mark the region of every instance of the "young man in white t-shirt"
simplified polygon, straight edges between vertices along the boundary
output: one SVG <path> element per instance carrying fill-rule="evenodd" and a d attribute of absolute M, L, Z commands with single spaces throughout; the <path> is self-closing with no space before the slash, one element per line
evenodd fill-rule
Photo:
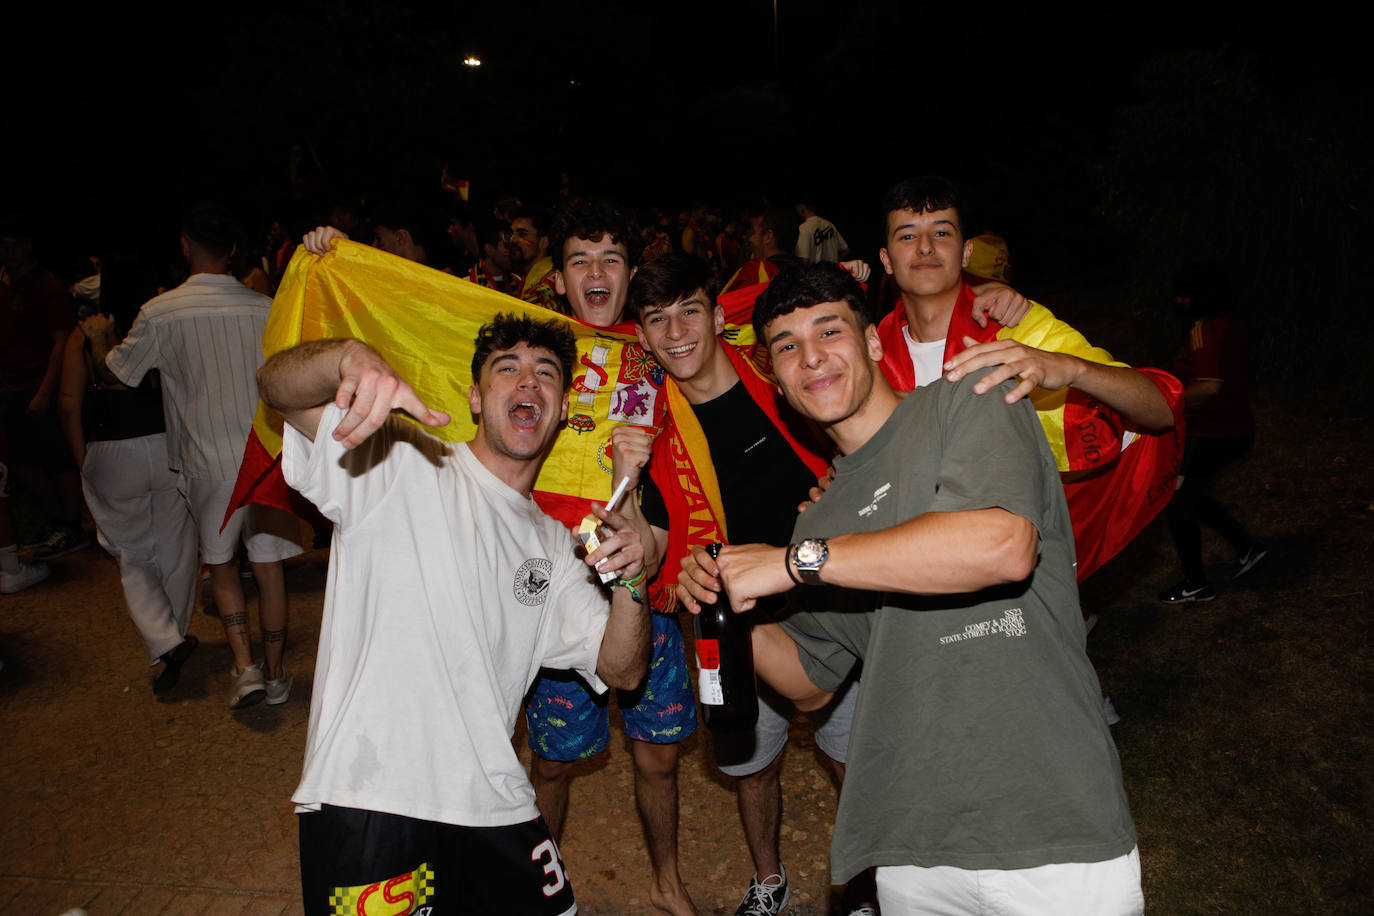
<path fill-rule="evenodd" d="M 646 671 L 650 629 L 643 584 L 644 541 L 625 517 L 599 509 L 609 536 L 583 562 L 567 530 L 539 510 L 529 494 L 563 421 L 576 346 L 565 324 L 500 315 L 478 335 L 468 404 L 477 421 L 476 436 L 467 443 L 445 443 L 391 413 L 400 409 L 427 426 L 447 425 L 448 415 L 430 409 L 376 352 L 357 340 L 316 340 L 276 355 L 258 374 L 263 399 L 286 418 L 283 475 L 335 524 L 303 775 L 293 799 L 299 806 L 303 894 L 306 914 L 363 910 L 364 898 L 436 912 L 492 912 L 553 916 L 577 911 L 563 865 L 510 740 L 524 694 L 542 664 L 577 669 L 594 689 L 634 687 Z M 618 574 L 609 603 L 587 565 Z"/>

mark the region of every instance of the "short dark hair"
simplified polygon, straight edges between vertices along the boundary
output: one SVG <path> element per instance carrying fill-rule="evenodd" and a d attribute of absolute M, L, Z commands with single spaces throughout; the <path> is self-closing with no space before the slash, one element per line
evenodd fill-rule
<path fill-rule="evenodd" d="M 184 216 L 181 223 L 181 233 L 213 257 L 226 258 L 232 254 L 237 240 L 239 228 L 235 220 L 218 203 L 203 201 L 194 205 Z"/>
<path fill-rule="evenodd" d="M 509 236 L 510 225 L 496 217 L 483 214 L 478 214 L 470 220 L 479 250 L 479 257 L 484 256 L 483 246 L 488 244 L 500 247 Z"/>
<path fill-rule="evenodd" d="M 888 218 L 893 211 L 910 210 L 916 213 L 930 212 L 945 209 L 954 209 L 959 213 L 957 222 L 961 235 L 966 239 L 972 237 L 969 231 L 960 190 L 954 182 L 941 176 L 921 176 L 904 180 L 891 187 L 883 198 L 881 236 L 885 246 L 888 233 Z"/>
<path fill-rule="evenodd" d="M 572 204 L 557 211 L 552 220 L 549 232 L 549 252 L 555 269 L 562 270 L 564 263 L 564 247 L 566 240 L 576 237 L 599 242 L 608 234 L 611 242 L 625 245 L 628 264 L 632 269 L 640 264 L 643 242 L 633 214 L 604 199 Z"/>
<path fill-rule="evenodd" d="M 859 331 L 864 330 L 873 320 L 862 288 L 856 279 L 836 263 L 821 262 L 813 265 L 803 265 L 782 272 L 775 276 L 755 302 L 753 313 L 753 326 L 757 340 L 767 346 L 766 327 L 773 319 L 790 313 L 799 308 L 808 308 L 821 303 L 836 301 L 847 303 L 856 316 Z"/>
<path fill-rule="evenodd" d="M 713 306 L 718 292 L 718 281 L 708 261 L 696 255 L 684 252 L 669 252 L 641 266 L 630 281 L 626 304 L 626 317 L 639 321 L 643 311 L 649 308 L 666 306 L 686 299 L 699 289 L 704 291 Z"/>
<path fill-rule="evenodd" d="M 570 389 L 576 357 L 576 340 L 567 322 L 557 319 L 539 320 L 525 314 L 510 313 L 497 315 L 479 329 L 471 367 L 472 380 L 475 385 L 480 378 L 480 371 L 493 352 L 509 350 L 523 342 L 530 347 L 547 349 L 553 353 L 561 365 L 564 393 Z"/>
<path fill-rule="evenodd" d="M 518 206 L 509 210 L 507 215 L 511 224 L 520 219 L 529 219 L 535 230 L 542 236 L 547 235 L 550 227 L 550 216 L 547 210 L 530 206 Z"/>
<path fill-rule="evenodd" d="M 799 238 L 801 221 L 794 208 L 769 208 L 753 215 L 762 217 L 762 228 L 773 232 L 776 246 L 785 254 L 791 255 L 795 252 Z M 759 252 L 755 252 L 755 256 L 761 256 Z"/>

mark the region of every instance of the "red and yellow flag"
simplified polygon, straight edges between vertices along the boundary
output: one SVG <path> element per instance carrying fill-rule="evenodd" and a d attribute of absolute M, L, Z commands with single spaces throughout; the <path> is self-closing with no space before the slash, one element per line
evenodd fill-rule
<path fill-rule="evenodd" d="M 353 242 L 341 241 L 323 257 L 297 250 L 276 295 L 262 342 L 267 357 L 309 339 L 359 337 L 379 352 L 414 388 L 424 403 L 451 414 L 450 424 L 430 432 L 448 441 L 467 441 L 476 433 L 467 400 L 475 338 L 480 327 L 501 312 L 515 312 L 568 321 L 578 341 L 578 361 L 569 398 L 569 426 L 558 438 L 536 484 L 535 499 L 564 523 L 574 525 L 588 510 L 588 502 L 608 500 L 612 490 L 608 448 L 611 431 L 622 422 L 661 428 L 666 407 L 662 392 L 662 370 L 641 348 L 630 325 L 600 330 L 434 269 Z M 282 419 L 260 403 L 231 507 L 259 501 L 289 509 L 289 495 L 277 467 L 282 442 Z"/>

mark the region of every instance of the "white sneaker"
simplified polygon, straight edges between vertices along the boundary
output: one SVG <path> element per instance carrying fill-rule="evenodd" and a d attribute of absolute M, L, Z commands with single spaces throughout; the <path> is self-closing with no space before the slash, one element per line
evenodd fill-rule
<path fill-rule="evenodd" d="M 231 692 L 230 709 L 239 709 L 252 705 L 264 699 L 266 692 L 266 683 L 261 668 L 256 665 L 251 665 L 241 671 L 230 670 L 234 677 L 234 682 Z"/>
<path fill-rule="evenodd" d="M 285 703 L 288 699 L 294 680 L 293 676 L 285 662 L 282 662 L 282 676 L 278 679 L 266 679 L 265 683 L 266 703 L 270 705 L 279 705 Z"/>
<path fill-rule="evenodd" d="M 21 562 L 18 571 L 14 573 L 0 571 L 0 593 L 11 594 L 21 591 L 46 579 L 51 573 L 51 568 L 43 563 L 26 564 Z"/>

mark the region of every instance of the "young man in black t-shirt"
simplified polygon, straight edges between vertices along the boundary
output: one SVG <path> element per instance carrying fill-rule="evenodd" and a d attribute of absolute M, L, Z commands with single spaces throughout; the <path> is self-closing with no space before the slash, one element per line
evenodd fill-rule
<path fill-rule="evenodd" d="M 829 459 L 829 449 L 817 440 L 818 450 L 808 449 L 805 436 L 783 431 L 790 419 L 771 385 L 745 383 L 758 381 L 757 373 L 718 336 L 724 329 L 724 311 L 715 302 L 709 264 L 690 255 L 669 253 L 643 266 L 631 281 L 627 306 L 642 344 L 655 356 L 689 407 L 690 417 L 677 405 L 673 418 L 679 428 L 695 419 L 710 454 L 692 457 L 696 476 L 716 479 L 724 518 L 715 520 L 732 542 L 788 544 L 798 506 Z M 737 914 L 772 914 L 781 913 L 791 894 L 779 856 L 781 812 L 780 766 L 792 709 L 784 699 L 765 691 L 758 727 L 735 742 L 716 741 L 717 760 L 723 772 L 736 777 L 741 817 L 756 872 Z M 700 528 L 690 523 L 688 505 L 672 477 L 680 461 L 669 461 L 660 445 L 643 488 L 642 509 L 655 534 L 664 563 L 659 582 L 675 583 L 686 531 Z M 815 715 L 817 741 L 837 782 L 842 778 L 845 743 L 839 738 L 829 741 L 830 728 L 847 737 L 853 692 Z M 680 435 L 677 429 L 665 431 L 660 438 Z"/>

